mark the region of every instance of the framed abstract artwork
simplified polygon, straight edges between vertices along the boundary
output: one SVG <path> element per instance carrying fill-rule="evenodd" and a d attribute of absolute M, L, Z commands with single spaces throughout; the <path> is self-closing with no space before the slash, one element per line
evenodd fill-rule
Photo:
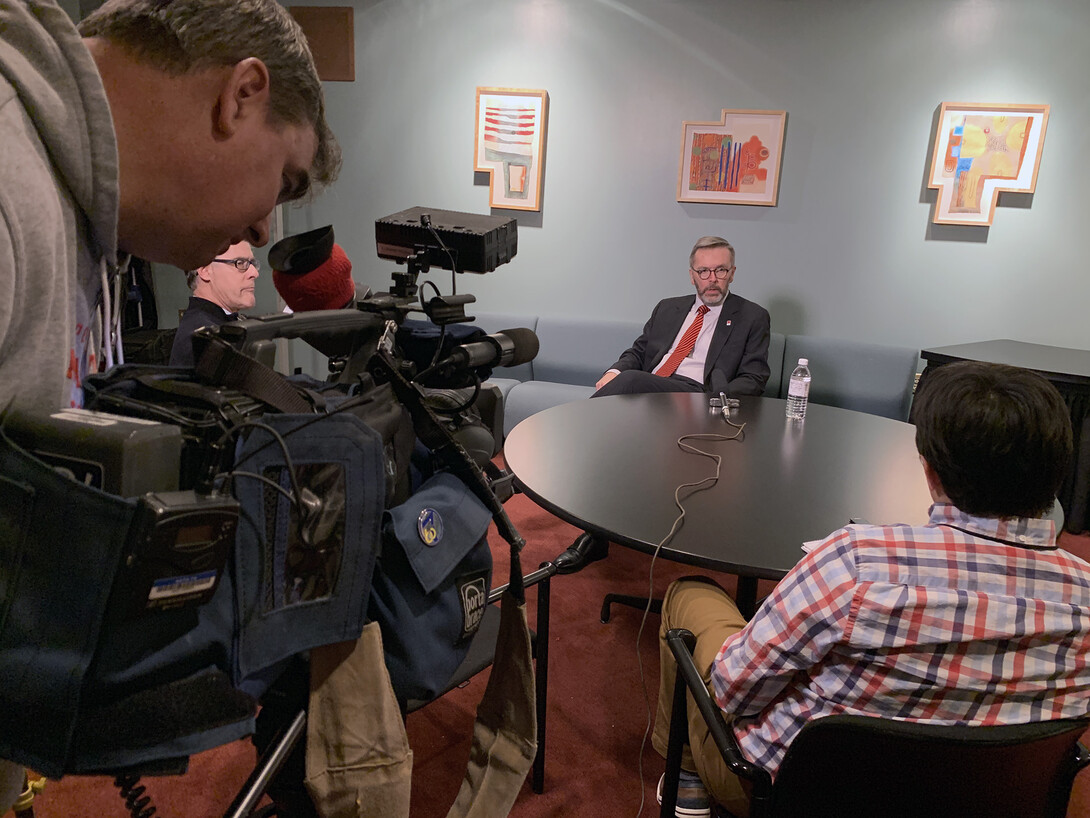
<path fill-rule="evenodd" d="M 786 111 L 768 111 L 723 109 L 720 122 L 684 122 L 677 193 L 677 201 L 728 204 L 776 206 L 786 119 Z"/>
<path fill-rule="evenodd" d="M 477 87 L 476 92 L 476 107 L 475 170 L 490 172 L 490 206 L 494 208 L 539 211 L 541 207 L 548 110 L 548 93 L 543 90 L 484 87 Z"/>
<path fill-rule="evenodd" d="M 939 190 L 931 219 L 935 224 L 992 225 L 999 192 L 1034 192 L 1049 114 L 1049 105 L 1007 105 L 943 102 L 940 111 L 927 187 Z"/>

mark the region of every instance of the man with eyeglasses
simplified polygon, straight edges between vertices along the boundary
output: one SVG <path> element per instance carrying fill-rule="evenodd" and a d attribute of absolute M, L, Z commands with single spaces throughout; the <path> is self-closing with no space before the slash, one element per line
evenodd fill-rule
<path fill-rule="evenodd" d="M 238 319 L 240 311 L 254 308 L 255 302 L 255 281 L 259 274 L 259 264 L 253 257 L 252 249 L 248 242 L 239 242 L 209 264 L 186 273 L 187 281 L 193 293 L 186 310 L 179 320 L 179 326 L 173 342 L 170 359 L 170 365 L 191 367 L 195 365 L 192 336 L 199 328 L 219 325 Z"/>
<path fill-rule="evenodd" d="M 0 406 L 49 412 L 82 404 L 84 377 L 121 359 L 120 327 L 126 267 L 130 256 L 191 270 L 245 239 L 261 247 L 267 240 L 270 214 L 278 204 L 297 199 L 335 180 L 341 153 L 326 121 L 322 85 L 303 31 L 283 6 L 273 0 L 118 0 L 80 5 L 100 6 L 76 26 L 57 0 L 4 0 L 0 10 L 0 293 Z M 10 808 L 23 778 L 19 767 L 0 759 L 0 815 Z M 28 712 L 9 687 L 0 690 L 0 713 Z M 22 656 L 33 647 L 9 642 L 0 660 Z M 34 631 L 8 615 L 6 634 Z M 0 741 L 10 755 L 12 746 L 1 730 Z"/>
<path fill-rule="evenodd" d="M 770 374 L 767 358 L 770 336 L 770 317 L 765 309 L 731 292 L 730 287 L 736 270 L 734 248 L 724 238 L 707 235 L 696 242 L 689 256 L 690 277 L 697 295 L 664 299 L 656 306 L 642 333 L 596 384 L 595 396 L 652 392 L 705 391 L 730 396 L 761 395 Z"/>

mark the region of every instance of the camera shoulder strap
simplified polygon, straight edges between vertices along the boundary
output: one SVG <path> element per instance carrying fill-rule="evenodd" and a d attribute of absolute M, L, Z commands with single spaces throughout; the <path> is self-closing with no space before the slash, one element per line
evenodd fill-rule
<path fill-rule="evenodd" d="M 213 335 L 207 335 L 202 348 L 196 343 L 197 355 L 195 370 L 200 377 L 214 383 L 230 387 L 246 393 L 285 413 L 312 413 L 314 408 L 284 376 L 253 358 L 239 351 L 223 340 Z"/>

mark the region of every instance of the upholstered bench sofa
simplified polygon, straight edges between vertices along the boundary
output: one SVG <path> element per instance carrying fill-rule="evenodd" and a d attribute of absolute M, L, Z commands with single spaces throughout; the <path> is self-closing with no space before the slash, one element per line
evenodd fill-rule
<path fill-rule="evenodd" d="M 504 436 L 521 420 L 552 406 L 589 397 L 602 374 L 640 334 L 644 323 L 509 313 L 475 312 L 475 324 L 490 333 L 517 327 L 532 329 L 540 340 L 540 351 L 533 361 L 516 367 L 495 369 L 489 382 L 499 388 L 504 397 Z M 810 400 L 815 403 L 841 407 L 907 421 L 918 367 L 919 353 L 917 349 L 803 335 L 771 334 L 769 364 L 771 372 L 764 395 L 785 398 L 790 374 L 799 357 L 808 357 L 812 378 Z"/>

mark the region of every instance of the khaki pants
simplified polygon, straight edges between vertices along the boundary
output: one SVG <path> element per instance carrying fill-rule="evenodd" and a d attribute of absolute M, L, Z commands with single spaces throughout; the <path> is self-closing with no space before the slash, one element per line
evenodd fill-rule
<path fill-rule="evenodd" d="M 23 792 L 25 788 L 25 772 L 22 766 L 6 760 L 0 759 L 0 816 L 4 815 L 11 807 Z"/>
<path fill-rule="evenodd" d="M 379 625 L 368 622 L 359 641 L 322 646 L 310 652 L 311 681 L 306 757 L 306 785 L 320 817 L 327 818 L 408 818 L 410 804 L 412 753 L 384 661 Z M 536 701 L 530 639 L 523 605 L 508 591 L 501 602 L 501 620 L 493 665 L 473 728 L 473 741 L 466 776 L 447 818 L 501 818 L 508 815 L 536 754 Z"/>
<path fill-rule="evenodd" d="M 381 636 L 377 622 L 367 623 L 359 641 L 320 646 L 310 652 L 311 688 L 307 729 L 306 786 L 320 815 L 348 818 L 408 818 L 413 760 L 403 721 L 383 659 Z"/>
<path fill-rule="evenodd" d="M 665 638 L 667 631 L 674 628 L 686 628 L 695 635 L 694 661 L 705 683 L 709 685 L 711 664 L 726 639 L 743 628 L 746 622 L 734 602 L 724 590 L 707 578 L 693 577 L 676 580 L 668 587 L 663 602 L 659 636 L 660 650 L 660 689 L 652 745 L 662 756 L 666 756 L 676 671 L 676 664 Z M 714 799 L 737 815 L 748 815 L 749 799 L 741 781 L 726 766 L 691 695 L 688 695 L 688 728 L 689 746 L 684 749 L 681 765 L 683 769 L 697 772 Z"/>

